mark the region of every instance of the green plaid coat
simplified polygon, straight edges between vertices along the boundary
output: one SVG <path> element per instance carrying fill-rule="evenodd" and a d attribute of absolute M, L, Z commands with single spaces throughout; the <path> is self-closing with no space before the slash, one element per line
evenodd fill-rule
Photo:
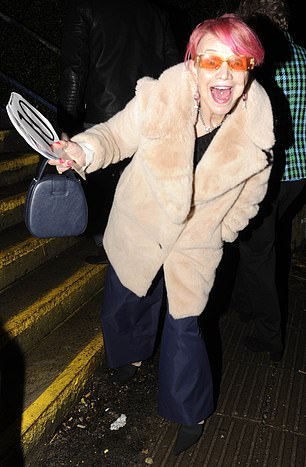
<path fill-rule="evenodd" d="M 296 44 L 288 33 L 286 33 L 289 43 L 292 58 L 277 68 L 275 78 L 277 84 L 287 98 L 289 104 L 292 121 L 294 140 L 292 145 L 286 149 L 286 163 L 282 181 L 289 181 L 306 179 L 306 49 Z"/>

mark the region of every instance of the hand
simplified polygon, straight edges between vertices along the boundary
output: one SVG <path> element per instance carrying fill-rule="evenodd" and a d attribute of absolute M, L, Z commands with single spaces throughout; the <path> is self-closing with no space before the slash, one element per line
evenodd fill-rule
<path fill-rule="evenodd" d="M 61 173 L 75 166 L 80 167 L 84 167 L 86 163 L 86 157 L 84 152 L 80 145 L 76 143 L 71 141 L 62 140 L 52 144 L 51 148 L 54 153 L 59 159 L 51 159 L 47 162 L 51 165 L 55 165 L 58 172 Z"/>

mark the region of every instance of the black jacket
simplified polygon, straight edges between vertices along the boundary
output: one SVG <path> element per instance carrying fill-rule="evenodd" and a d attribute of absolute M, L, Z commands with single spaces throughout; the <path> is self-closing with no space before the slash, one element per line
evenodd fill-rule
<path fill-rule="evenodd" d="M 108 119 L 124 107 L 134 95 L 136 82 L 140 77 L 147 76 L 157 78 L 163 70 L 181 61 L 167 15 L 156 6 L 145 0 L 73 0 L 68 3 L 67 13 L 63 25 L 63 35 L 58 110 L 58 122 L 60 130 L 72 135 L 83 130 L 83 123 L 98 123 Z"/>

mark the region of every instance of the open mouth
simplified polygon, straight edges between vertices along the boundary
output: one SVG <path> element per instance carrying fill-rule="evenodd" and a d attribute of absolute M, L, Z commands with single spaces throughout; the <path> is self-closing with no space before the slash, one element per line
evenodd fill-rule
<path fill-rule="evenodd" d="M 232 93 L 232 87 L 228 86 L 214 86 L 210 88 L 212 97 L 215 102 L 219 104 L 227 104 L 229 101 L 231 97 Z"/>

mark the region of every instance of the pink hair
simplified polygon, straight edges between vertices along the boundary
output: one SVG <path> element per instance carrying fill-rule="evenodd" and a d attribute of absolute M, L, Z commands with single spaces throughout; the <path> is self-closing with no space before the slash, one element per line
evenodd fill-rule
<path fill-rule="evenodd" d="M 215 19 L 208 19 L 196 26 L 196 27 L 191 34 L 186 50 L 185 57 L 185 62 L 190 59 L 194 59 L 197 53 L 197 48 L 201 40 L 205 34 L 210 33 L 216 36 L 222 43 L 231 48 L 234 54 L 241 55 L 254 58 L 255 65 L 259 65 L 263 63 L 264 59 L 264 49 L 258 37 L 252 29 L 244 23 L 240 17 L 234 14 L 225 14 Z"/>

